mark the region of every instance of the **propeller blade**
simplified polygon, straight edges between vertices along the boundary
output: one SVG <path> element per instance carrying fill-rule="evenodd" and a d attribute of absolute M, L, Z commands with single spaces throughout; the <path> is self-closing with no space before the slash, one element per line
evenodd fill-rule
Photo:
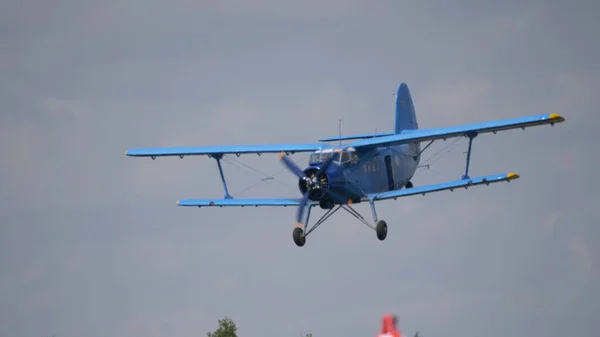
<path fill-rule="evenodd" d="M 298 208 L 297 215 L 296 223 L 298 227 L 303 227 L 303 220 L 304 210 L 306 206 L 309 196 L 310 191 L 305 192 Z"/>
<path fill-rule="evenodd" d="M 296 165 L 291 159 L 282 152 L 279 155 L 280 160 L 282 161 L 287 168 L 299 178 L 303 179 L 307 177 L 306 176 L 301 168 Z"/>

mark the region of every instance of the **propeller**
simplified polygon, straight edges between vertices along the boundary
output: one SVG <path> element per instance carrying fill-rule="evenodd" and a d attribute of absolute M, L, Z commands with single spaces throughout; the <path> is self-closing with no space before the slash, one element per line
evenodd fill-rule
<path fill-rule="evenodd" d="M 333 155 L 324 162 L 314 176 L 308 177 L 301 168 L 286 155 L 281 151 L 279 158 L 287 168 L 299 178 L 305 182 L 308 190 L 303 195 L 297 213 L 296 222 L 297 226 L 302 227 L 303 223 L 302 224 L 305 209 L 309 199 L 311 191 L 318 190 L 323 192 L 339 202 L 345 202 L 345 199 L 328 189 L 319 186 L 319 181 L 336 158 Z"/>
<path fill-rule="evenodd" d="M 296 165 L 291 159 L 282 152 L 279 154 L 279 158 L 289 170 L 293 172 L 298 178 L 302 179 L 306 179 L 307 177 L 301 168 Z"/>

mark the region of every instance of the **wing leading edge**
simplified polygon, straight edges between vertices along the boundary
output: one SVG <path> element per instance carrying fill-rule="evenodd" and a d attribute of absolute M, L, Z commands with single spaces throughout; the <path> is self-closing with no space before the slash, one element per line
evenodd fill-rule
<path fill-rule="evenodd" d="M 551 114 L 546 114 L 522 117 L 510 119 L 494 121 L 450 127 L 429 129 L 407 130 L 407 132 L 395 135 L 379 137 L 356 141 L 350 145 L 356 148 L 363 147 L 385 146 L 398 145 L 417 141 L 421 142 L 424 141 L 466 136 L 472 133 L 487 133 L 536 126 L 564 122 L 565 118 L 557 114 L 553 113 Z"/>
<path fill-rule="evenodd" d="M 420 194 L 424 195 L 430 193 L 446 190 L 453 190 L 457 188 L 467 188 L 471 186 L 475 186 L 484 184 L 489 185 L 489 184 L 518 179 L 519 175 L 510 171 L 509 173 L 483 176 L 435 184 L 398 190 L 367 195 L 367 199 L 373 201 L 392 199 Z"/>
<path fill-rule="evenodd" d="M 213 146 L 189 147 L 175 147 L 153 148 L 138 148 L 130 149 L 125 152 L 126 156 L 139 157 L 179 156 L 194 155 L 211 155 L 234 154 L 238 155 L 245 154 L 278 153 L 283 152 L 288 153 L 311 152 L 329 147 L 329 144 L 317 143 L 307 143 L 305 144 L 274 144 L 252 145 Z"/>
<path fill-rule="evenodd" d="M 285 207 L 290 206 L 299 206 L 302 199 L 288 198 L 256 199 L 232 199 L 191 199 L 179 200 L 177 203 L 178 206 L 195 207 L 239 207 L 252 206 L 256 207 L 263 206 L 281 206 Z M 317 203 L 309 201 L 308 205 L 314 205 Z"/>

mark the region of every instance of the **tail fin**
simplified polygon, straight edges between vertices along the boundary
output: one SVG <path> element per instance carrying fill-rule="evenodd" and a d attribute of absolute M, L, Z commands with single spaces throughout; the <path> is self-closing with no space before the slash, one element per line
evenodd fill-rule
<path fill-rule="evenodd" d="M 414 107 L 412 99 L 410 92 L 406 83 L 401 83 L 397 90 L 396 101 L 395 124 L 395 128 L 394 132 L 397 134 L 401 133 L 402 130 L 418 129 L 418 125 L 417 121 Z"/>

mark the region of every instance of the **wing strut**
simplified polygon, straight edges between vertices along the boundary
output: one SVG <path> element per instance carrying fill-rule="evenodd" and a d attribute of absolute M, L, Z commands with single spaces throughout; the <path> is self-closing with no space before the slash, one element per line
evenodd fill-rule
<path fill-rule="evenodd" d="M 219 153 L 219 154 L 208 155 L 210 156 L 208 157 L 213 157 L 217 162 L 218 167 L 220 175 L 222 180 L 224 191 L 224 199 L 233 199 L 233 197 L 229 194 L 227 185 L 220 160 L 221 160 L 223 156 L 224 155 Z"/>
<path fill-rule="evenodd" d="M 466 134 L 469 139 L 469 142 L 467 155 L 465 173 L 462 177 L 462 179 L 470 179 L 469 174 L 468 176 L 470 163 L 471 158 L 472 144 L 473 139 L 477 136 L 477 132 L 470 132 Z"/>
<path fill-rule="evenodd" d="M 432 140 L 417 154 L 417 155 L 412 158 L 415 160 L 417 160 L 422 153 L 431 145 L 432 145 L 435 140 L 436 139 Z"/>

